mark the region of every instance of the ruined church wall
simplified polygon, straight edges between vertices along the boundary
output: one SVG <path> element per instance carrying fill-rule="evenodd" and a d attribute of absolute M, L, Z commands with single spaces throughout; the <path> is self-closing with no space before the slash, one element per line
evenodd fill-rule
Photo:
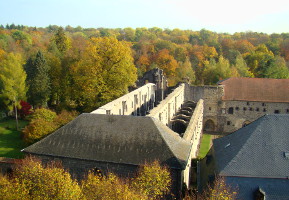
<path fill-rule="evenodd" d="M 203 108 L 204 102 L 201 98 L 198 102 L 191 119 L 187 128 L 184 134 L 183 138 L 191 143 L 191 148 L 190 155 L 188 160 L 187 165 L 184 171 L 184 181 L 189 188 L 190 184 L 191 163 L 192 159 L 196 158 L 199 150 L 201 140 L 203 124 Z"/>
<path fill-rule="evenodd" d="M 120 115 L 141 115 L 141 111 L 145 113 L 147 111 L 153 107 L 155 100 L 155 94 L 156 88 L 155 84 L 151 83 L 149 83 L 145 85 L 121 97 L 102 106 L 96 110 L 91 112 L 91 113 L 96 114 L 101 114 Z"/>
<path fill-rule="evenodd" d="M 192 144 L 191 155 L 190 157 L 192 158 L 196 158 L 198 152 L 203 125 L 203 110 L 204 102 L 201 98 L 198 102 L 190 121 L 188 125 L 184 134 L 183 138 Z"/>
<path fill-rule="evenodd" d="M 149 115 L 146 115 L 152 117 L 153 117 L 160 120 L 163 124 L 168 125 L 170 125 L 170 121 L 172 118 L 181 107 L 184 102 L 185 92 L 185 85 L 183 84 L 181 84 L 163 100 L 154 108 L 151 110 Z"/>

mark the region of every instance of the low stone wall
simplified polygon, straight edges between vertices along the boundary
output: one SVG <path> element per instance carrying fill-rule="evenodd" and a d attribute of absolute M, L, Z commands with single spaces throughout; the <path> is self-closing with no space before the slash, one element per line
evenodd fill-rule
<path fill-rule="evenodd" d="M 162 101 L 161 101 L 159 105 L 151 110 L 149 115 L 146 115 L 152 117 L 153 117 L 160 120 L 162 123 L 168 126 L 170 126 L 170 121 L 172 118 L 181 107 L 184 102 L 185 86 L 185 84 L 181 84 Z"/>
<path fill-rule="evenodd" d="M 13 168 L 18 161 L 20 161 L 20 159 L 16 159 L 10 158 L 0 157 L 0 173 L 4 174 L 8 174 L 11 173 Z"/>

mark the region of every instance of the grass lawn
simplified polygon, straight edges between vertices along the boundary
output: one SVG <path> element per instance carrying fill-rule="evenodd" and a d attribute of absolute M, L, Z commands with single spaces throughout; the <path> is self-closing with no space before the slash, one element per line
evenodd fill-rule
<path fill-rule="evenodd" d="M 20 132 L 22 131 L 17 131 L 16 128 L 16 121 L 12 119 L 8 119 L 4 120 L 0 120 L 0 157 L 18 158 L 22 158 L 23 154 L 20 150 L 24 148 L 25 144 L 24 143 L 20 137 Z M 19 130 L 20 130 L 26 126 L 28 122 L 27 121 L 19 120 Z"/>
<path fill-rule="evenodd" d="M 210 148 L 211 139 L 211 135 L 207 134 L 203 134 L 201 143 L 198 157 L 200 158 L 204 158 L 209 150 Z"/>

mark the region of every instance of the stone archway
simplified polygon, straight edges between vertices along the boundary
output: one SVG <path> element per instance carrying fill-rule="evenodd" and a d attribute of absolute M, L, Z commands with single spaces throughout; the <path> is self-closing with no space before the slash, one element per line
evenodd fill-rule
<path fill-rule="evenodd" d="M 216 127 L 215 123 L 212 119 L 208 119 L 208 121 L 207 119 L 204 125 L 204 131 L 209 131 L 207 132 L 215 131 Z"/>
<path fill-rule="evenodd" d="M 250 124 L 251 122 L 247 120 L 248 121 L 243 122 L 242 127 L 244 127 Z"/>
<path fill-rule="evenodd" d="M 176 132 L 181 136 L 183 136 L 184 132 L 185 133 L 187 126 L 187 124 L 188 122 L 182 119 L 177 119 L 173 121 L 172 124 L 172 129 L 175 133 Z"/>

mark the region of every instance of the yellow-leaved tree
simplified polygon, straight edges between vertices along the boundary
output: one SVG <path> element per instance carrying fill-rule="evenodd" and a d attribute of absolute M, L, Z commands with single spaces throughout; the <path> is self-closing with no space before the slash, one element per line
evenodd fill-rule
<path fill-rule="evenodd" d="M 171 181 L 170 173 L 167 167 L 163 166 L 160 165 L 158 161 L 153 161 L 155 162 L 145 164 L 145 165 L 140 168 L 137 176 L 132 182 L 132 186 L 137 190 L 146 195 L 151 199 L 158 199 L 163 197 L 168 194 L 169 194 L 170 191 Z"/>
<path fill-rule="evenodd" d="M 64 170 L 60 164 L 52 163 L 46 166 L 43 166 L 40 160 L 33 158 L 28 157 L 18 164 L 14 170 L 13 176 L 9 177 L 5 177 L 0 174 L 0 199 L 4 199 L 8 200 L 19 199 L 27 200 L 32 199 L 36 200 L 37 199 L 42 200 L 55 199 L 62 200 L 69 199 L 73 200 L 79 199 L 83 199 L 81 188 L 76 180 L 72 179 L 68 171 Z"/>
<path fill-rule="evenodd" d="M 133 58 L 129 43 L 123 41 L 119 41 L 115 38 L 109 37 L 105 37 L 101 38 L 93 38 L 89 40 L 88 46 L 84 52 L 81 60 L 72 67 L 72 74 L 74 85 L 74 94 L 75 100 L 78 105 L 80 110 L 86 111 L 90 111 L 101 105 L 110 101 L 124 94 L 128 91 L 128 87 L 134 85 L 137 78 L 136 69 L 133 63 Z"/>

